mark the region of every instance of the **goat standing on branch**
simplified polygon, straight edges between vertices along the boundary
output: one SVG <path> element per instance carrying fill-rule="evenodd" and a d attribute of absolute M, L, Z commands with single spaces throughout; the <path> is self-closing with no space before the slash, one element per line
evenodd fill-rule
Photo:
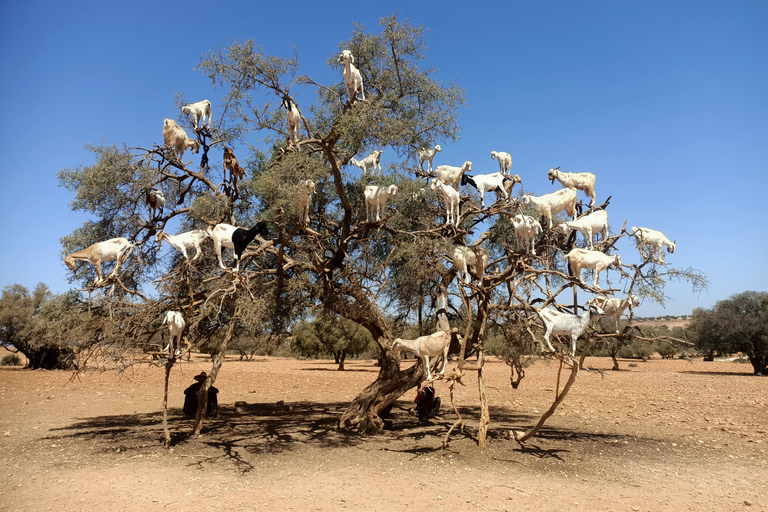
<path fill-rule="evenodd" d="M 418 149 L 417 151 L 419 159 L 419 165 L 422 171 L 424 171 L 424 163 L 427 162 L 428 164 L 428 172 L 432 172 L 432 163 L 436 153 L 441 151 L 440 145 L 435 145 L 434 149 L 426 148 Z"/>
<path fill-rule="evenodd" d="M 631 227 L 631 232 L 632 236 L 635 236 L 642 246 L 649 246 L 656 249 L 656 261 L 662 264 L 665 264 L 662 254 L 662 249 L 666 244 L 667 250 L 670 254 L 675 252 L 676 246 L 676 242 L 673 242 L 666 237 L 662 232 L 646 228 Z M 653 257 L 652 249 L 649 254 L 649 257 Z"/>
<path fill-rule="evenodd" d="M 382 172 L 380 161 L 383 150 L 373 150 L 369 155 L 362 160 L 356 160 L 355 158 L 351 158 L 349 162 L 353 165 L 358 167 L 362 170 L 364 176 L 370 169 L 373 176 L 378 168 L 378 175 L 381 176 Z"/>
<path fill-rule="evenodd" d="M 418 358 L 423 358 L 426 366 L 427 376 L 427 381 L 432 380 L 432 376 L 430 366 L 430 357 L 436 357 L 442 354 L 443 358 L 442 368 L 440 374 L 444 374 L 448 359 L 448 354 L 451 338 L 451 334 L 444 331 L 439 331 L 430 335 L 422 336 L 414 340 L 404 340 L 399 338 L 395 339 L 392 346 L 393 350 L 399 354 L 403 350 L 407 350 L 414 353 Z"/>
<path fill-rule="evenodd" d="M 162 215 L 163 209 L 165 203 L 165 199 L 163 195 L 160 191 L 153 189 L 147 189 L 146 194 L 146 203 L 149 209 L 150 221 L 154 220 L 157 217 L 159 209 L 159 215 Z"/>
<path fill-rule="evenodd" d="M 560 167 L 549 169 L 548 176 L 552 184 L 556 178 L 561 183 L 564 188 L 574 188 L 582 191 L 591 198 L 589 206 L 593 207 L 596 199 L 596 194 L 594 189 L 596 178 L 594 174 L 586 172 L 582 173 L 566 173 L 559 171 Z"/>
<path fill-rule="evenodd" d="M 452 187 L 458 191 L 464 173 L 471 172 L 472 162 L 470 161 L 465 161 L 461 167 L 457 167 L 448 165 L 442 165 L 437 167 L 435 171 L 441 182 Z"/>
<path fill-rule="evenodd" d="M 169 355 L 179 355 L 181 351 L 181 344 L 183 331 L 185 326 L 185 322 L 181 312 L 177 311 L 168 311 L 165 316 L 163 321 L 163 325 L 168 324 L 169 328 L 170 336 L 169 344 L 163 350 L 169 352 Z M 175 351 L 174 348 L 174 340 L 176 341 L 175 346 Z"/>
<path fill-rule="evenodd" d="M 221 250 L 223 246 L 234 250 L 235 254 L 236 266 L 235 271 L 239 271 L 239 264 L 243 253 L 250 242 L 258 235 L 264 237 L 269 236 L 265 221 L 260 221 L 249 230 L 222 223 L 214 227 L 211 235 L 214 241 L 214 245 L 220 266 L 220 268 L 225 269 L 222 259 Z"/>
<path fill-rule="evenodd" d="M 287 96 L 283 97 L 282 105 L 287 109 L 288 137 L 289 142 L 295 143 L 298 142 L 298 134 L 301 117 L 296 104 L 290 97 Z"/>
<path fill-rule="evenodd" d="M 244 178 L 245 174 L 245 169 L 240 166 L 238 160 L 235 156 L 232 149 L 228 147 L 224 147 L 223 164 L 225 169 L 229 171 L 230 180 L 236 186 L 238 179 Z M 227 181 L 227 177 L 225 175 L 225 181 Z"/>
<path fill-rule="evenodd" d="M 509 197 L 506 188 L 505 183 L 513 181 L 511 179 L 500 172 L 491 174 L 473 176 L 466 174 L 462 174 L 460 184 L 465 185 L 469 184 L 477 190 L 481 197 L 481 207 L 485 209 L 484 197 L 486 192 L 493 191 L 501 194 L 506 201 Z"/>
<path fill-rule="evenodd" d="M 354 65 L 354 57 L 350 50 L 343 50 L 339 58 L 339 62 L 344 61 L 344 66 L 343 77 L 346 85 L 348 96 L 348 101 L 352 102 L 353 99 L 357 99 L 357 93 L 359 92 L 361 96 L 361 100 L 365 101 L 363 81 L 361 73 Z"/>
<path fill-rule="evenodd" d="M 158 247 L 161 247 L 162 241 L 166 241 L 178 251 L 181 252 L 186 261 L 189 261 L 187 250 L 196 249 L 196 253 L 192 260 L 193 261 L 197 260 L 201 254 L 201 246 L 204 240 L 211 236 L 211 230 L 195 230 L 178 234 L 179 235 L 171 235 L 161 230 L 155 237 Z"/>
<path fill-rule="evenodd" d="M 188 137 L 184 129 L 177 124 L 173 119 L 164 119 L 163 135 L 164 141 L 166 147 L 173 150 L 179 162 L 183 165 L 183 154 L 187 148 L 191 148 L 193 153 L 198 154 L 200 146 L 198 141 Z"/>
<path fill-rule="evenodd" d="M 397 185 L 390 185 L 388 186 L 366 186 L 364 193 L 366 204 L 366 221 L 373 221 L 372 216 L 375 209 L 376 217 L 376 221 L 380 221 L 380 212 L 382 207 L 388 198 L 391 196 L 393 197 L 397 195 L 398 189 Z"/>
<path fill-rule="evenodd" d="M 469 283 L 471 279 L 469 271 L 470 266 L 474 267 L 478 281 L 482 283 L 490 252 L 486 249 L 478 246 L 474 247 L 456 246 L 453 251 L 452 257 L 459 280 L 463 277 L 465 282 Z"/>
<path fill-rule="evenodd" d="M 298 188 L 295 199 L 297 207 L 299 211 L 299 223 L 306 226 L 310 220 L 309 213 L 311 202 L 311 197 L 316 189 L 316 185 L 314 181 L 307 179 L 299 181 L 297 189 Z"/>
<path fill-rule="evenodd" d="M 523 205 L 531 205 L 536 209 L 538 213 L 546 218 L 549 223 L 548 229 L 551 229 L 553 224 L 552 217 L 559 212 L 564 211 L 574 219 L 576 215 L 576 189 L 570 188 L 565 188 L 555 192 L 537 197 L 530 194 L 523 195 L 522 202 Z"/>
<path fill-rule="evenodd" d="M 586 302 L 589 304 L 594 305 L 600 308 L 604 311 L 605 316 L 609 316 L 614 318 L 616 327 L 616 333 L 620 333 L 619 326 L 620 317 L 628 307 L 631 311 L 633 307 L 637 307 L 640 303 L 638 299 L 635 295 L 630 293 L 625 299 L 601 297 L 595 297 Z M 602 319 L 601 317 L 600 322 L 602 327 Z"/>
<path fill-rule="evenodd" d="M 575 356 L 576 342 L 578 338 L 584 331 L 593 317 L 605 314 L 600 308 L 591 304 L 583 314 L 579 315 L 568 313 L 564 313 L 551 308 L 543 309 L 537 313 L 544 323 L 546 330 L 543 340 L 546 344 L 546 349 L 550 352 L 555 352 L 550 340 L 550 334 L 561 335 L 569 335 L 571 343 L 570 346 L 570 353 L 572 357 Z M 542 342 L 542 350 L 544 346 Z"/>
<path fill-rule="evenodd" d="M 209 100 L 206 99 L 195 103 L 187 104 L 182 106 L 182 113 L 188 115 L 192 115 L 194 124 L 194 131 L 197 133 L 201 126 L 207 127 L 209 125 L 211 118 L 211 104 Z M 201 118 L 203 121 L 202 125 L 200 122 Z"/>
<path fill-rule="evenodd" d="M 608 215 L 606 210 L 597 210 L 581 218 L 571 221 L 566 221 L 558 225 L 556 229 L 561 231 L 567 236 L 574 230 L 579 231 L 584 237 L 585 243 L 593 250 L 593 234 L 602 233 L 602 240 L 606 240 L 608 233 Z"/>
<path fill-rule="evenodd" d="M 500 172 L 507 175 L 511 172 L 512 162 L 512 158 L 510 154 L 506 152 L 491 151 L 491 159 L 497 159 L 500 167 Z"/>
<path fill-rule="evenodd" d="M 108 261 L 117 260 L 117 264 L 108 277 L 117 273 L 131 250 L 135 249 L 135 245 L 123 237 L 119 237 L 100 242 L 94 243 L 85 249 L 71 253 L 65 257 L 65 263 L 70 270 L 75 270 L 75 261 L 86 261 L 96 266 L 97 278 L 94 284 L 97 284 L 103 280 L 102 275 L 102 263 Z"/>
<path fill-rule="evenodd" d="M 612 265 L 621 270 L 621 260 L 619 255 L 608 255 L 598 251 L 577 248 L 570 251 L 563 259 L 569 262 L 571 269 L 571 275 L 578 278 L 581 283 L 585 284 L 581 276 L 581 269 L 594 269 L 594 274 L 593 287 L 598 288 L 599 272 L 607 268 Z"/>
<path fill-rule="evenodd" d="M 458 227 L 460 218 L 460 193 L 452 187 L 444 183 L 438 178 L 434 178 L 429 189 L 433 191 L 439 188 L 444 198 L 446 205 L 446 216 L 445 225 L 453 223 L 453 224 Z"/>
<path fill-rule="evenodd" d="M 542 231 L 541 225 L 535 218 L 521 214 L 517 214 L 513 220 L 513 225 L 515 230 L 516 246 L 516 250 L 520 252 L 520 242 L 523 241 L 525 248 L 527 254 L 529 252 L 528 245 L 528 240 L 530 240 L 530 251 L 534 256 L 536 255 L 535 246 L 535 239 Z"/>

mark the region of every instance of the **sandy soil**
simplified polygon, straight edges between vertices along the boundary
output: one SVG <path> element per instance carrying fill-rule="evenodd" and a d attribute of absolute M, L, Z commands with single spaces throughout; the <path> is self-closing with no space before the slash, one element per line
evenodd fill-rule
<path fill-rule="evenodd" d="M 0 489 L 0 510 L 169 511 L 235 510 L 393 510 L 652 511 L 669 510 L 768 511 L 768 378 L 749 376 L 750 366 L 733 362 L 670 361 L 622 362 L 623 372 L 582 373 L 566 400 L 538 437 L 523 447 L 507 438 L 508 431 L 532 426 L 554 397 L 558 364 L 541 360 L 529 367 L 519 390 L 510 388 L 508 366 L 495 359 L 487 363 L 487 394 L 492 407 L 489 445 L 484 451 L 477 448 L 478 400 L 474 374 L 456 392 L 456 402 L 468 425 L 464 432 L 453 431 L 446 449 L 441 448 L 444 436 L 457 417 L 449 408 L 447 383 L 435 384 L 444 402 L 441 416 L 426 424 L 407 413 L 416 392 L 410 392 L 396 403 L 383 435 L 364 437 L 337 431 L 333 426 L 348 402 L 378 373 L 371 361 L 351 361 L 342 373 L 329 361 L 302 361 L 263 357 L 251 362 L 226 361 L 218 380 L 221 416 L 207 423 L 201 438 L 188 437 L 192 422 L 182 416 L 183 390 L 200 370 L 210 371 L 210 363 L 201 359 L 173 370 L 170 403 L 174 447 L 166 451 L 162 446 L 162 368 L 141 368 L 125 376 L 92 373 L 70 382 L 71 373 L 0 368 L 0 470 L 5 482 Z M 589 358 L 588 365 L 608 370 L 610 359 Z M 235 401 L 247 402 L 236 410 Z"/>

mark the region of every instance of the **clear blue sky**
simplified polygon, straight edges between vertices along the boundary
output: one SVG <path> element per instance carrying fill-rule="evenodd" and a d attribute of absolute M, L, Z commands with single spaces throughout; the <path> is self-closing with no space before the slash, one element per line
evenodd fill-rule
<path fill-rule="evenodd" d="M 341 82 L 341 70 L 323 65 L 342 40 L 348 39 L 355 21 L 375 31 L 379 18 L 395 12 L 427 28 L 428 62 L 439 70 L 438 79 L 455 81 L 466 89 L 469 107 L 461 115 L 462 134 L 459 143 L 445 142 L 434 164 L 472 162 L 476 172 L 496 172 L 490 150 L 509 151 L 526 190 L 541 194 L 555 190 L 546 177 L 549 168 L 597 174 L 598 203 L 611 194 L 611 227 L 617 231 L 623 224 L 656 228 L 678 242 L 678 250 L 666 260 L 678 268 L 696 267 L 709 276 L 712 287 L 696 296 L 688 285 L 668 285 L 666 309 L 644 302 L 636 315 L 686 314 L 743 290 L 768 290 L 768 245 L 762 216 L 768 204 L 768 11 L 767 1 L 661 1 L 473 2 L 408 2 L 325 4 L 318 2 L 185 2 L 3 2 L 0 6 L 0 88 L 1 210 L 7 236 L 0 246 L 0 288 L 17 282 L 31 288 L 43 280 L 55 293 L 70 289 L 58 239 L 78 227 L 86 217 L 69 210 L 70 193 L 58 186 L 57 171 L 93 163 L 85 143 L 100 143 L 147 147 L 160 142 L 163 117 L 177 118 L 173 94 L 180 91 L 190 100 L 211 99 L 216 117 L 218 100 L 225 94 L 193 68 L 206 50 L 251 38 L 268 52 L 289 57 L 295 44 L 302 71 L 322 83 Z M 629 242 L 619 248 L 625 263 L 640 260 Z"/>

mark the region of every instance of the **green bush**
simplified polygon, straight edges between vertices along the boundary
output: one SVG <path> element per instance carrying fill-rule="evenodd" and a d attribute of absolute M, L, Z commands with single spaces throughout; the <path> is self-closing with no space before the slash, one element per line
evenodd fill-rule
<path fill-rule="evenodd" d="M 21 361 L 17 354 L 8 354 L 0 360 L 0 366 L 21 366 Z"/>

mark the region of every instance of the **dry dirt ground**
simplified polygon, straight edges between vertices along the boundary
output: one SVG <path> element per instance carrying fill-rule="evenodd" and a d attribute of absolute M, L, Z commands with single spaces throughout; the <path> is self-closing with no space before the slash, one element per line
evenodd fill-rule
<path fill-rule="evenodd" d="M 221 417 L 206 423 L 202 437 L 189 437 L 191 422 L 182 416 L 183 390 L 201 370 L 210 371 L 211 362 L 200 359 L 173 369 L 169 406 L 174 445 L 169 451 L 162 447 L 162 369 L 143 367 L 123 376 L 95 372 L 70 382 L 71 373 L 0 368 L 0 470 L 4 481 L 0 489 L 0 510 L 173 511 L 234 510 L 367 510 L 662 511 L 666 510 L 767 511 L 768 503 L 768 378 L 749 376 L 750 366 L 734 362 L 670 361 L 622 362 L 623 372 L 581 373 L 569 396 L 536 439 L 522 447 L 506 437 L 510 429 L 529 429 L 554 398 L 558 363 L 540 360 L 529 367 L 519 390 L 509 386 L 509 368 L 493 358 L 486 365 L 491 418 L 488 448 L 477 448 L 478 399 L 476 375 L 465 377 L 466 387 L 457 386 L 456 401 L 468 424 L 464 431 L 453 431 L 446 449 L 441 448 L 444 436 L 456 418 L 448 405 L 447 383 L 435 383 L 444 404 L 440 416 L 427 424 L 408 414 L 415 392 L 410 392 L 397 402 L 381 436 L 363 437 L 335 430 L 335 422 L 350 400 L 377 376 L 372 361 L 350 361 L 343 373 L 331 362 L 262 357 L 250 362 L 227 360 L 218 378 Z M 589 367 L 609 369 L 610 359 L 587 358 Z M 235 401 L 247 402 L 236 410 Z"/>

